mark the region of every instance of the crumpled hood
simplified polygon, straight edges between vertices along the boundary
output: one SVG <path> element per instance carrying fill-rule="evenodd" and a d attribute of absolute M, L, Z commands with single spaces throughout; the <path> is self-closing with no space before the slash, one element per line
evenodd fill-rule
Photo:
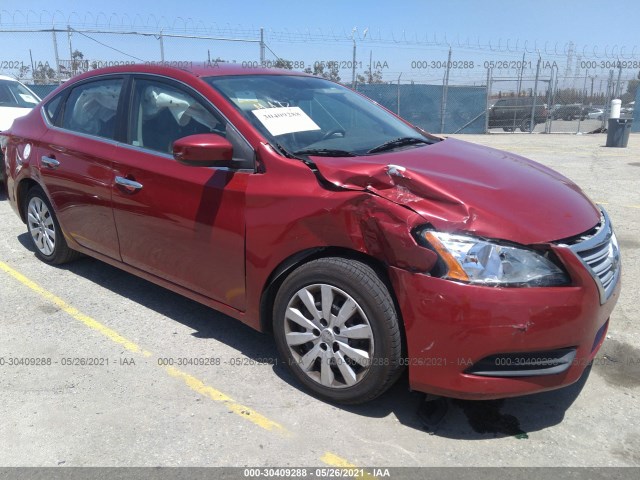
<path fill-rule="evenodd" d="M 570 237 L 589 230 L 599 221 L 600 211 L 573 182 L 555 171 L 518 155 L 449 138 L 432 145 L 408 149 L 382 154 L 354 158 L 312 157 L 320 173 L 330 183 L 342 188 L 368 191 L 409 208 L 423 217 L 437 229 L 452 232 L 468 232 L 479 236 L 508 240 L 523 244 L 543 243 Z"/>

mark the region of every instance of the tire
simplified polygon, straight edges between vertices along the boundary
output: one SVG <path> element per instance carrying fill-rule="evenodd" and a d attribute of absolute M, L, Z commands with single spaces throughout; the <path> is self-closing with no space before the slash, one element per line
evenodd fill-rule
<path fill-rule="evenodd" d="M 503 130 L 506 132 L 512 132 L 516 129 L 513 127 L 503 127 Z"/>
<path fill-rule="evenodd" d="M 6 193 L 7 187 L 6 168 L 4 159 L 4 155 L 0 151 L 0 193 Z"/>
<path fill-rule="evenodd" d="M 273 329 L 278 350 L 293 375 L 309 390 L 321 399 L 344 404 L 357 404 L 372 400 L 388 389 L 402 373 L 402 345 L 400 327 L 393 300 L 386 286 L 372 268 L 362 262 L 340 258 L 321 258 L 304 264 L 289 275 L 279 289 L 274 303 Z"/>
<path fill-rule="evenodd" d="M 30 239 L 37 257 L 46 263 L 54 265 L 66 263 L 80 257 L 79 253 L 69 248 L 60 227 L 50 202 L 40 186 L 33 186 L 28 192 L 24 202 L 24 214 Z"/>
<path fill-rule="evenodd" d="M 527 118 L 523 119 L 519 127 L 521 132 L 529 132 L 531 124 L 531 120 L 530 118 Z"/>

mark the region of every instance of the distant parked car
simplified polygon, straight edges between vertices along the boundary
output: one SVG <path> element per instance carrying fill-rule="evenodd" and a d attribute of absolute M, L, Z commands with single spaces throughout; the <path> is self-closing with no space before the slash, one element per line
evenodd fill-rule
<path fill-rule="evenodd" d="M 551 111 L 551 118 L 555 120 L 560 119 L 570 121 L 580 118 L 582 120 L 586 119 L 587 113 L 589 107 L 584 107 L 580 104 L 571 104 L 567 105 L 561 105 Z"/>
<path fill-rule="evenodd" d="M 506 131 L 512 131 L 518 128 L 524 132 L 530 130 L 534 97 L 514 97 L 512 98 L 506 98 L 497 100 L 491 107 L 489 111 L 489 128 L 497 128 L 501 127 Z M 544 123 L 548 115 L 547 105 L 536 99 L 534 119 L 534 124 Z"/>
<path fill-rule="evenodd" d="M 0 76 L 0 132 L 8 129 L 12 124 L 15 119 L 24 116 L 34 107 L 39 103 L 40 99 L 37 95 L 15 79 L 5 76 Z M 6 176 L 4 158 L 0 152 L 0 183 L 5 184 Z"/>
<path fill-rule="evenodd" d="M 586 117 L 589 119 L 593 119 L 602 120 L 604 113 L 603 109 L 592 107 L 588 109 Z"/>

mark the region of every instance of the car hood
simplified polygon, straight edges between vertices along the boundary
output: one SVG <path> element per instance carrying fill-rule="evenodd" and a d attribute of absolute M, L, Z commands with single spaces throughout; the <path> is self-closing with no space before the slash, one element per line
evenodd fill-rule
<path fill-rule="evenodd" d="M 311 157 L 320 173 L 327 181 L 341 188 L 355 190 L 365 190 L 415 211 L 437 229 L 452 232 L 467 232 L 483 237 L 508 240 L 523 244 L 543 243 L 562 239 L 585 232 L 597 224 L 600 218 L 600 211 L 573 182 L 555 171 L 518 155 L 449 138 L 428 146 L 415 147 L 387 153 L 360 157 Z"/>
<path fill-rule="evenodd" d="M 11 107 L 0 107 L 0 131 L 4 131 L 10 128 L 12 124 L 15 119 L 24 116 L 29 113 L 32 109 L 31 108 Z"/>

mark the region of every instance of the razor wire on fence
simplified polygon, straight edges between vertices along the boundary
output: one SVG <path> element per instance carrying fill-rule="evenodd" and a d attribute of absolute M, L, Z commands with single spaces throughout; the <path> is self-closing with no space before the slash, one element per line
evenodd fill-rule
<path fill-rule="evenodd" d="M 81 73 L 103 67 L 139 63 L 189 69 L 196 64 L 214 66 L 227 62 L 250 68 L 275 67 L 307 72 L 333 80 L 353 88 L 421 128 L 436 133 L 558 132 L 584 133 L 602 130 L 606 126 L 611 98 L 622 98 L 624 117 L 632 118 L 640 75 L 640 57 L 634 48 L 617 47 L 613 49 L 580 48 L 571 43 L 562 48 L 545 46 L 534 51 L 526 42 L 522 45 L 453 43 L 434 39 L 385 37 L 367 30 L 328 34 L 304 32 L 277 32 L 261 28 L 211 27 L 189 20 L 141 22 L 135 18 L 127 25 L 122 18 L 104 17 L 57 16 L 9 15 L 3 11 L 0 15 L 0 41 L 3 45 L 0 61 L 0 73 L 21 80 L 42 97 L 59 84 Z"/>

